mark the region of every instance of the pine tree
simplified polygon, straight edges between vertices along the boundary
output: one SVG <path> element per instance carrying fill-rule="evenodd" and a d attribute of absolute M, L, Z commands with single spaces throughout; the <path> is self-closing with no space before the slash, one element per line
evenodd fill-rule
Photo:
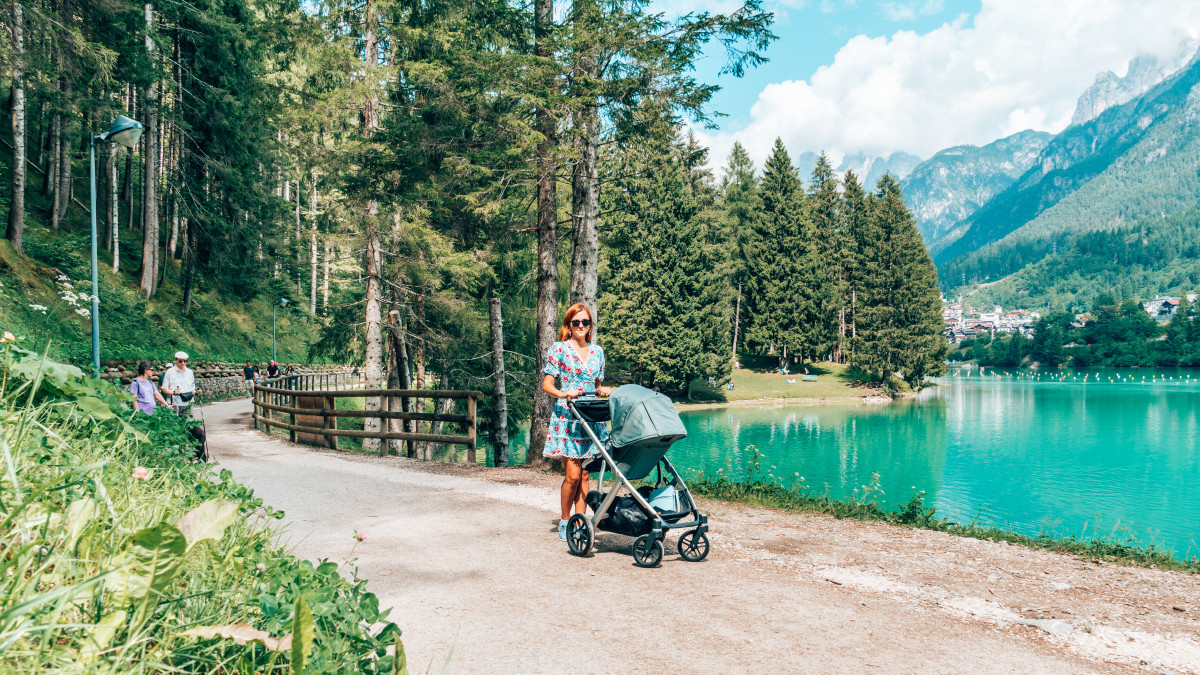
<path fill-rule="evenodd" d="M 916 227 L 915 218 L 904 203 L 898 181 L 890 174 L 885 174 L 878 183 L 873 207 L 865 223 L 862 240 L 865 244 L 861 267 L 862 295 L 857 324 L 859 342 L 852 363 L 886 384 L 894 374 L 901 373 L 912 388 L 921 388 L 924 376 L 944 373 L 944 361 L 947 345 L 942 335 L 943 325 L 936 271 Z"/>
<path fill-rule="evenodd" d="M 844 271 L 845 287 L 844 303 L 846 332 L 847 338 L 844 343 L 847 350 L 845 356 L 848 360 L 854 353 L 857 342 L 857 313 L 862 293 L 862 257 L 869 248 L 865 237 L 871 197 L 863 189 L 854 173 L 849 170 L 843 175 L 842 204 L 839 210 L 842 236 L 839 266 Z"/>
<path fill-rule="evenodd" d="M 704 206 L 711 188 L 702 167 L 688 159 L 694 155 L 694 146 L 660 140 L 625 149 L 614 174 L 627 177 L 606 198 L 613 213 L 602 248 L 604 267 L 599 315 L 610 361 L 629 362 L 639 380 L 690 395 L 692 381 L 710 376 L 723 382 L 729 375 L 731 365 L 726 357 L 730 324 L 727 284 L 727 254 L 723 243 L 717 235 L 720 225 L 716 212 Z M 669 128 L 661 134 L 669 139 Z"/>
<path fill-rule="evenodd" d="M 827 156 L 823 152 L 819 157 L 813 172 L 808 201 L 813 233 L 811 239 L 814 245 L 816 261 L 812 274 L 817 285 L 816 325 L 817 339 L 823 354 L 829 350 L 835 363 L 842 361 L 847 350 L 845 299 L 847 284 L 844 254 L 850 243 L 846 241 L 840 210 L 841 205 L 838 182 Z"/>
<path fill-rule="evenodd" d="M 747 151 L 739 142 L 735 142 L 730 154 L 728 165 L 724 168 L 720 193 L 724 215 L 722 232 L 726 242 L 730 264 L 730 281 L 735 289 L 731 359 L 736 360 L 742 326 L 742 312 L 743 291 L 746 281 L 749 262 L 746 248 L 752 220 L 761 207 L 761 199 L 758 194 L 758 180 L 753 163 Z"/>
<path fill-rule="evenodd" d="M 749 319 L 746 334 L 747 346 L 776 354 L 781 368 L 787 365 L 789 356 L 802 355 L 813 345 L 810 312 L 815 294 L 809 280 L 804 277 L 805 263 L 811 243 L 804 240 L 807 220 L 804 210 L 804 193 L 799 177 L 781 140 L 777 138 L 771 155 L 766 162 L 759 188 L 762 207 L 752 221 L 745 248 L 747 261 L 751 261 L 746 273 L 746 306 Z"/>

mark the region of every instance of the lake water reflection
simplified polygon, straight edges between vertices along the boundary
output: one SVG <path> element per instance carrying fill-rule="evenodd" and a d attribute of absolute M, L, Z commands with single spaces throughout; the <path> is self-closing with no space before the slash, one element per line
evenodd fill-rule
<path fill-rule="evenodd" d="M 877 472 L 889 507 L 901 504 L 916 490 L 924 490 L 940 514 L 965 523 L 974 520 L 1011 527 L 1021 533 L 1083 534 L 1085 528 L 1131 528 L 1141 541 L 1167 546 L 1180 555 L 1200 554 L 1191 537 L 1200 531 L 1200 388 L 1196 372 L 1147 373 L 1144 385 L 1139 371 L 1132 383 L 1118 384 L 1116 371 L 1092 371 L 1086 384 L 1079 373 L 1063 380 L 1003 377 L 952 377 L 915 399 L 882 406 L 731 407 L 689 412 L 682 415 L 690 436 L 674 446 L 671 456 L 677 467 L 710 472 L 727 467 L 737 478 L 744 475 L 752 458 L 745 448 L 753 444 L 762 454 L 762 469 L 788 483 L 800 476 L 814 490 L 848 498 Z"/>

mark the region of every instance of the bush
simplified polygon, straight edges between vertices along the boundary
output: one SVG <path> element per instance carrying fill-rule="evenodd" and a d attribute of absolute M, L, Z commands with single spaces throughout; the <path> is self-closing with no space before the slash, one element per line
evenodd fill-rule
<path fill-rule="evenodd" d="M 0 579 L 5 579 L 0 617 L 0 671 L 49 672 L 71 670 L 181 672 L 405 672 L 399 631 L 361 580 L 344 580 L 338 563 L 302 561 L 280 550 L 275 542 L 282 513 L 270 508 L 225 470 L 216 475 L 208 466 L 192 462 L 193 448 L 186 421 L 165 413 L 149 417 L 133 411 L 128 393 L 67 366 L 6 344 L 0 346 L 0 439 L 4 463 L 0 492 L 5 517 L 0 526 Z"/>

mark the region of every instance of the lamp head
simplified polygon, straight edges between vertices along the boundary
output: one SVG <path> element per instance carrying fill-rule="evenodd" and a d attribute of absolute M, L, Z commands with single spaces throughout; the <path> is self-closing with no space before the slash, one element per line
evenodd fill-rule
<path fill-rule="evenodd" d="M 279 298 L 278 302 L 279 306 L 286 306 L 289 302 L 287 298 Z"/>
<path fill-rule="evenodd" d="M 109 130 L 99 135 L 102 140 L 109 141 L 128 148 L 134 147 L 145 129 L 144 124 L 120 114 Z"/>

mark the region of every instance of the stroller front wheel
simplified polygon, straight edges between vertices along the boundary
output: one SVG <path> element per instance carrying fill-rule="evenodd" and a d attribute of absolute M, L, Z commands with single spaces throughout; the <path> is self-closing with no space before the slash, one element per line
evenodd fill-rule
<path fill-rule="evenodd" d="M 570 552 L 576 556 L 585 556 L 589 553 L 594 541 L 594 529 L 592 524 L 583 514 L 575 514 L 569 520 L 567 526 L 567 540 Z"/>
<path fill-rule="evenodd" d="M 633 546 L 633 557 L 636 564 L 641 567 L 648 568 L 657 566 L 662 560 L 664 549 L 662 542 L 653 535 L 643 535 L 636 539 Z"/>
<path fill-rule="evenodd" d="M 709 541 L 706 534 L 698 532 L 697 530 L 692 530 L 682 535 L 679 540 L 677 547 L 680 555 L 685 561 L 692 562 L 700 562 L 709 554 Z"/>

